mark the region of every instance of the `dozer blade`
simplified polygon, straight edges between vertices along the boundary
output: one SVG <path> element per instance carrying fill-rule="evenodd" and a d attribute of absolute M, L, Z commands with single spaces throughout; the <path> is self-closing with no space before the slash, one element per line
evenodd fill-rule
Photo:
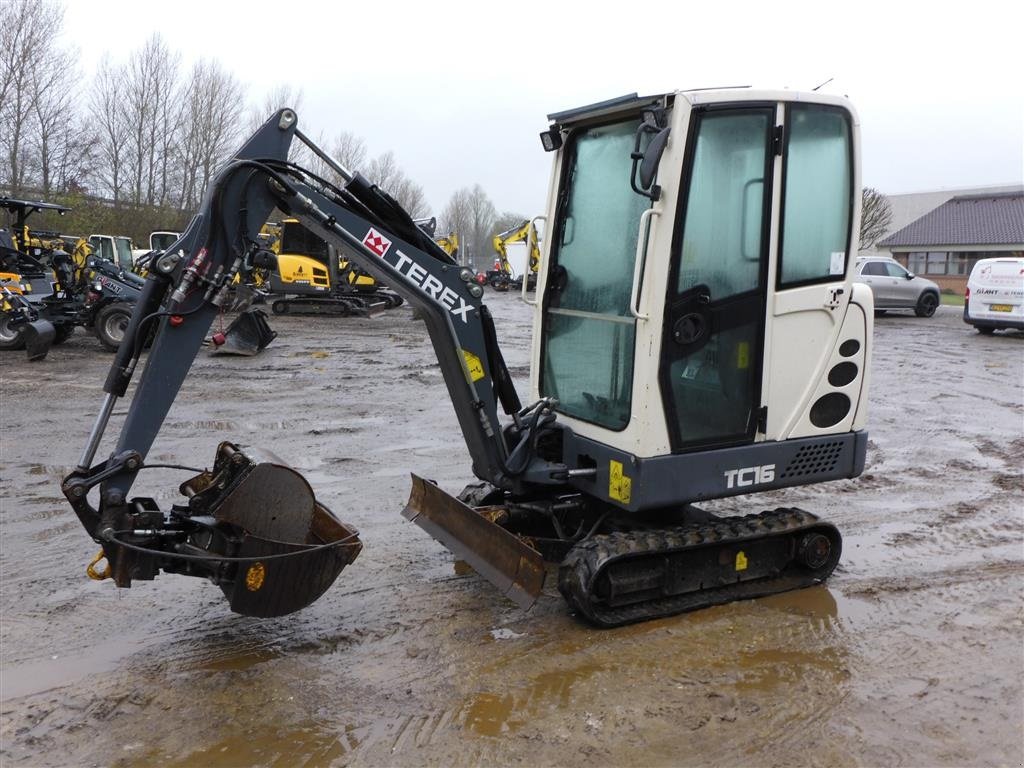
<path fill-rule="evenodd" d="M 249 309 L 239 315 L 229 326 L 225 332 L 224 343 L 214 349 L 213 354 L 219 354 L 253 356 L 259 353 L 276 337 L 277 333 L 270 328 L 266 313 L 259 309 Z"/>
<path fill-rule="evenodd" d="M 542 556 L 514 535 L 486 518 L 430 482 L 412 474 L 413 485 L 408 503 L 402 513 L 405 518 L 415 523 L 466 563 L 522 608 L 528 608 L 535 603 L 543 588 L 545 572 Z"/>
<path fill-rule="evenodd" d="M 36 320 L 25 325 L 22 331 L 28 360 L 35 361 L 44 359 L 53 343 L 56 331 L 52 323 L 46 320 Z"/>

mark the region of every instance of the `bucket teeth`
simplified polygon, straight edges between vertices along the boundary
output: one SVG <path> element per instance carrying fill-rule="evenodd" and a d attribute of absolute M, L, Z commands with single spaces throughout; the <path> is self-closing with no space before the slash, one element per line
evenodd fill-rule
<path fill-rule="evenodd" d="M 522 608 L 528 608 L 534 604 L 542 591 L 545 575 L 542 555 L 508 531 L 430 482 L 413 474 L 409 501 L 402 514 L 432 536 Z"/>

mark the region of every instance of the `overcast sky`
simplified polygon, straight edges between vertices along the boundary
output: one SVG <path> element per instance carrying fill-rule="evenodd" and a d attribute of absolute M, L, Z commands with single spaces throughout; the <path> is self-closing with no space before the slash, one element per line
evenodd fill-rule
<path fill-rule="evenodd" d="M 364 138 L 372 155 L 392 149 L 405 174 L 422 186 L 436 215 L 455 189 L 480 182 L 500 210 L 536 216 L 544 207 L 550 164 L 537 139 L 549 113 L 636 91 L 643 94 L 701 87 L 737 85 L 808 90 L 832 78 L 821 90 L 850 97 L 862 121 L 864 183 L 890 194 L 970 186 L 1021 183 L 1024 178 L 1024 4 L 1017 2 L 753 2 L 523 2 L 389 2 L 382 0 L 277 1 L 178 0 L 154 3 L 137 0 L 67 0 L 65 27 L 89 78 L 104 51 L 121 61 L 157 30 L 188 67 L 200 57 L 216 58 L 246 85 L 253 103 L 282 83 L 303 90 L 299 127 L 312 136 L 348 130 Z"/>

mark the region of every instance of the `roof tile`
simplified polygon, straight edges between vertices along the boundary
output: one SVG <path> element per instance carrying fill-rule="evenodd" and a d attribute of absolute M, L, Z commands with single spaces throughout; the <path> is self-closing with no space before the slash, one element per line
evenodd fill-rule
<path fill-rule="evenodd" d="M 1024 243 L 1024 193 L 1013 192 L 996 195 L 980 195 L 955 197 L 932 211 L 907 225 L 878 243 L 881 247 L 951 245 L 1007 245 Z"/>

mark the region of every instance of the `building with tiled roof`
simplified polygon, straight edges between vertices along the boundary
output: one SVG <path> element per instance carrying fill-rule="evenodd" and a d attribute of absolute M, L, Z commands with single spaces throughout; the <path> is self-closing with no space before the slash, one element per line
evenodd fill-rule
<path fill-rule="evenodd" d="M 957 195 L 899 229 L 877 243 L 876 249 L 890 251 L 893 257 L 911 271 L 934 280 L 944 290 L 962 292 L 972 268 L 979 259 L 1006 256 L 1024 256 L 1024 188 L 1005 192 Z"/>

